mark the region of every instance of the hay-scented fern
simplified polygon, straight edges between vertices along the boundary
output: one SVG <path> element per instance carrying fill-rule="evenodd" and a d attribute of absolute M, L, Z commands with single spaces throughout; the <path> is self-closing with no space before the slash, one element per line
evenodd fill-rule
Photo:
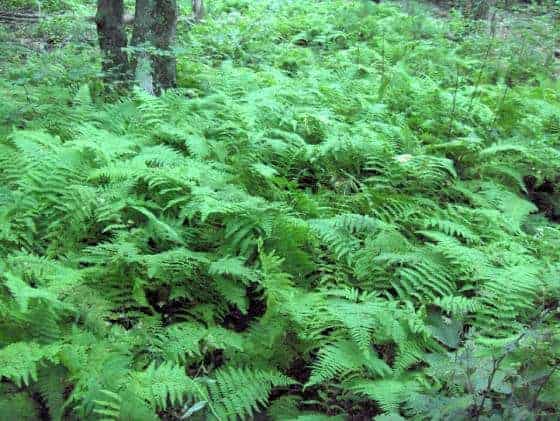
<path fill-rule="evenodd" d="M 342 1 L 316 2 L 263 2 L 223 1 L 209 4 L 209 17 L 186 32 L 180 31 L 179 89 L 156 99 L 139 91 L 110 105 L 100 104 L 91 85 L 63 84 L 59 72 L 45 79 L 59 88 L 58 102 L 45 99 L 50 87 L 30 82 L 31 97 L 10 79 L 0 82 L 0 92 L 9 92 L 14 105 L 1 110 L 0 175 L 0 418 L 69 420 L 246 419 L 261 415 L 276 419 L 464 419 L 557 417 L 560 389 L 558 322 L 560 231 L 553 221 L 558 204 L 541 186 L 555 184 L 560 165 L 558 84 L 543 71 L 536 83 L 512 80 L 504 96 L 504 81 L 495 81 L 494 50 L 487 54 L 488 38 L 473 49 L 474 40 L 454 41 L 446 24 L 423 15 L 405 16 L 394 6 Z M 25 68 L 32 74 L 39 62 L 30 59 Z M 34 97 L 42 106 L 28 108 Z"/>

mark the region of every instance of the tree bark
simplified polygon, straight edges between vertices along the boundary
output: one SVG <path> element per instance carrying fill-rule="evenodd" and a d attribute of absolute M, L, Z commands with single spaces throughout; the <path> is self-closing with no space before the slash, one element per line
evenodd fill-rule
<path fill-rule="evenodd" d="M 205 12 L 203 0 L 192 0 L 192 10 L 195 23 L 201 21 L 204 16 Z"/>
<path fill-rule="evenodd" d="M 136 0 L 135 16 L 134 21 L 134 28 L 131 41 L 131 44 L 134 48 L 134 52 L 133 67 L 135 71 L 135 79 L 142 89 L 151 94 L 154 95 L 153 70 L 153 65 L 150 50 L 153 46 L 153 36 L 154 20 L 155 0 Z"/>
<path fill-rule="evenodd" d="M 489 0 L 467 0 L 461 3 L 462 7 L 462 13 L 467 17 L 474 20 L 482 20 L 487 18 L 489 14 L 490 8 L 490 4 Z"/>
<path fill-rule="evenodd" d="M 175 40 L 178 15 L 178 9 L 176 0 L 156 0 L 154 35 L 154 43 L 157 50 L 154 59 L 154 80 L 157 94 L 162 90 L 176 87 L 176 58 L 172 50 L 172 47 Z"/>
<path fill-rule="evenodd" d="M 127 46 L 127 40 L 123 22 L 124 9 L 123 0 L 98 0 L 97 7 L 96 23 L 100 49 L 102 53 L 102 68 L 105 81 L 110 84 L 116 83 L 127 85 L 129 77 L 129 63 L 127 54 L 125 50 Z"/>
<path fill-rule="evenodd" d="M 134 63 L 136 81 L 147 93 L 159 95 L 162 90 L 176 87 L 176 60 L 171 50 L 175 38 L 178 13 L 176 0 L 136 0 L 135 24 L 131 43 L 136 51 Z"/>

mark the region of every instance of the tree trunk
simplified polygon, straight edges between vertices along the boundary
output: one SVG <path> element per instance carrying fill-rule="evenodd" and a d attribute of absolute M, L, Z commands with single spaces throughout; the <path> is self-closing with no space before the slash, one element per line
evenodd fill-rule
<path fill-rule="evenodd" d="M 490 0 L 467 0 L 462 2 L 462 11 L 463 15 L 471 19 L 478 20 L 482 20 L 487 18 L 489 14 L 490 8 Z"/>
<path fill-rule="evenodd" d="M 103 56 L 102 61 L 102 68 L 105 81 L 110 84 L 114 83 L 127 84 L 129 77 L 129 65 L 127 53 L 124 49 L 127 47 L 127 40 L 123 22 L 124 9 L 123 0 L 98 0 L 97 7 L 96 23 L 100 48 Z"/>
<path fill-rule="evenodd" d="M 175 38 L 178 10 L 176 0 L 136 0 L 135 24 L 131 43 L 136 51 L 134 63 L 136 81 L 147 93 L 159 95 L 162 90 L 176 86 L 176 60 L 171 50 L 172 44 Z"/>
<path fill-rule="evenodd" d="M 192 12 L 194 17 L 194 21 L 197 22 L 201 21 L 204 16 L 205 12 L 203 0 L 192 0 Z"/>
<path fill-rule="evenodd" d="M 155 0 L 136 0 L 135 16 L 134 21 L 134 28 L 131 41 L 134 51 L 133 67 L 135 71 L 135 79 L 142 89 L 151 94 L 154 94 L 153 71 L 152 57 L 149 50 L 153 48 L 153 36 L 154 20 Z"/>
<path fill-rule="evenodd" d="M 176 59 L 172 49 L 173 43 L 175 39 L 178 15 L 177 0 L 156 0 L 154 35 L 154 43 L 157 50 L 154 60 L 154 76 L 156 91 L 157 94 L 163 89 L 167 89 L 176 87 Z"/>

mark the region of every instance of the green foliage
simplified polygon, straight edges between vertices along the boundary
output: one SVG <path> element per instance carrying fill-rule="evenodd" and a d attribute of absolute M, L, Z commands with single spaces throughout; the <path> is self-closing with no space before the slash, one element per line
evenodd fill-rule
<path fill-rule="evenodd" d="M 244 417 L 250 417 L 258 410 L 260 405 L 265 406 L 268 402 L 268 397 L 273 387 L 287 386 L 294 383 L 294 381 L 278 372 L 271 371 L 240 369 L 242 368 L 224 368 L 216 371 L 214 378 L 210 381 L 209 386 L 210 397 L 213 403 L 212 411 L 214 416 L 219 419 L 235 419 L 239 416 Z"/>
<path fill-rule="evenodd" d="M 558 416 L 560 389 L 558 326 L 560 231 L 554 220 L 560 213 L 558 197 L 560 88 L 551 62 L 525 70 L 515 67 L 544 53 L 527 48 L 532 58 L 520 57 L 513 38 L 492 37 L 457 17 L 445 22 L 422 13 L 406 14 L 395 5 L 335 0 L 326 2 L 221 0 L 207 4 L 210 13 L 200 25 L 178 27 L 178 89 L 156 98 L 137 90 L 113 103 L 103 103 L 96 80 L 98 54 L 93 46 L 72 41 L 46 55 L 28 51 L 24 57 L 9 55 L 10 65 L 0 65 L 0 153 L 0 418 L 71 420 L 246 419 L 266 416 L 280 420 L 369 419 L 502 419 Z"/>

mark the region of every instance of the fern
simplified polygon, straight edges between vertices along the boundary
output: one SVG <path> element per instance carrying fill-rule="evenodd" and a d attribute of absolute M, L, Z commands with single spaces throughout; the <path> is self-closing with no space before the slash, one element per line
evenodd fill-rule
<path fill-rule="evenodd" d="M 68 385 L 64 380 L 68 375 L 68 371 L 61 365 L 52 366 L 51 364 L 48 364 L 39 370 L 36 386 L 39 392 L 46 403 L 49 413 L 50 418 L 55 421 L 60 420 L 63 418 L 65 410 L 65 390 Z"/>
<path fill-rule="evenodd" d="M 177 88 L 155 98 L 136 88 L 110 103 L 98 87 L 97 46 L 81 39 L 90 33 L 76 16 L 93 14 L 92 5 L 52 1 L 47 7 L 65 7 L 69 15 L 56 16 L 57 30 L 47 55 L 31 49 L 19 50 L 26 27 L 1 32 L 0 95 L 5 99 L 0 114 L 0 419 L 201 419 L 459 419 L 557 417 L 559 384 L 556 310 L 560 297 L 556 274 L 560 257 L 558 118 L 560 107 L 550 56 L 554 31 L 552 14 L 523 19 L 523 27 L 489 39 L 483 21 L 476 24 L 457 15 L 450 21 L 429 16 L 420 6 L 334 0 L 328 2 L 216 0 L 202 23 L 177 27 Z M 49 18 L 39 24 L 41 32 L 52 32 Z M 510 24 L 519 23 L 516 13 L 508 14 Z"/>
<path fill-rule="evenodd" d="M 400 404 L 407 400 L 408 396 L 417 389 L 414 383 L 409 380 L 403 379 L 401 380 L 387 380 L 365 381 L 358 381 L 351 384 L 348 386 L 355 392 L 366 396 L 377 401 L 382 410 L 389 413 L 397 412 Z"/>
<path fill-rule="evenodd" d="M 318 358 L 306 387 L 326 382 L 334 378 L 342 378 L 346 375 L 353 372 L 358 372 L 365 367 L 377 376 L 383 377 L 392 371 L 390 367 L 382 360 L 370 352 L 366 352 L 358 347 L 355 342 L 343 341 L 324 347 L 320 350 Z"/>
<path fill-rule="evenodd" d="M 134 373 L 131 377 L 130 389 L 134 395 L 144 400 L 153 407 L 165 410 L 169 404 L 174 405 L 181 404 L 186 394 L 196 395 L 200 393 L 200 387 L 191 379 L 186 376 L 182 367 L 174 365 L 170 363 L 164 363 L 158 366 L 153 363 L 143 371 Z"/>
<path fill-rule="evenodd" d="M 456 317 L 461 317 L 469 313 L 474 313 L 480 310 L 480 303 L 476 300 L 471 299 L 461 296 L 445 296 L 437 299 L 434 303 L 435 304 L 445 311 Z"/>
<path fill-rule="evenodd" d="M 511 332 L 511 328 L 519 316 L 535 310 L 532 303 L 541 285 L 537 276 L 538 268 L 533 265 L 528 264 L 523 265 L 491 270 L 484 275 L 489 278 L 481 290 L 480 300 L 482 307 L 478 313 L 477 325 L 490 335 L 504 336 Z"/>
<path fill-rule="evenodd" d="M 56 344 L 43 346 L 30 342 L 13 343 L 4 347 L 0 350 L 0 376 L 14 382 L 19 386 L 23 385 L 29 385 L 32 381 L 36 381 L 38 377 L 39 364 L 44 361 L 49 361 L 56 362 L 60 345 Z"/>
<path fill-rule="evenodd" d="M 213 381 L 208 384 L 210 395 L 216 412 L 214 415 L 220 418 L 227 419 L 235 418 L 237 415 L 244 416 L 251 416 L 260 406 L 267 403 L 269 394 L 273 387 L 278 387 L 287 386 L 295 382 L 284 375 L 274 371 L 265 371 L 259 370 L 226 368 L 217 371 Z"/>
<path fill-rule="evenodd" d="M 202 355 L 201 348 L 201 341 L 207 334 L 206 330 L 200 326 L 193 324 L 183 323 L 180 323 L 169 326 L 164 332 L 159 333 L 155 339 L 155 346 L 157 347 L 163 361 L 171 361 L 178 364 L 186 361 L 187 357 L 199 357 Z"/>

